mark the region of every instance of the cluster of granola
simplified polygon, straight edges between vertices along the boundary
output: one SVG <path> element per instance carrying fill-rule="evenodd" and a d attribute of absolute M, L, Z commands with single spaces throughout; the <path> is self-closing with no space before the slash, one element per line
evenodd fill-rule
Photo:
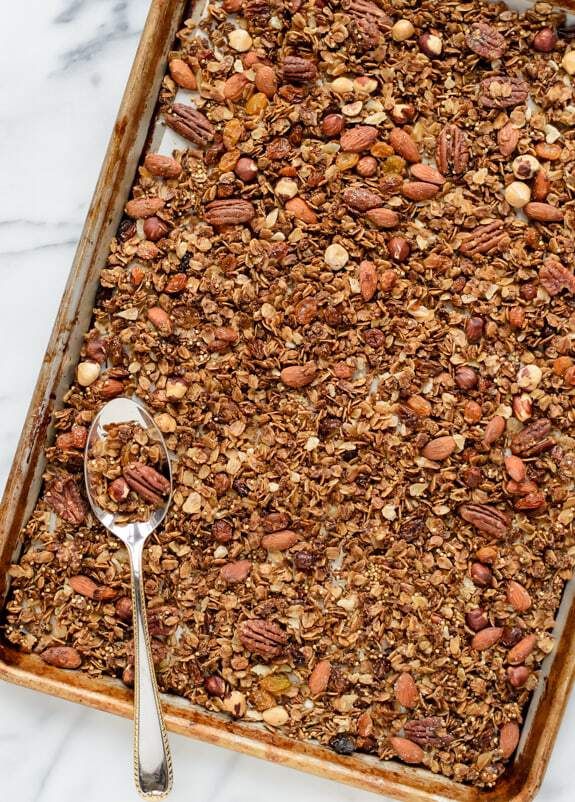
<path fill-rule="evenodd" d="M 52 473 L 29 525 L 22 561 L 11 569 L 13 584 L 4 629 L 7 639 L 57 665 L 132 678 L 128 554 L 87 514 L 79 489 L 82 432 L 105 399 L 134 392 L 149 406 L 175 457 L 173 502 L 166 521 L 147 549 L 146 592 L 160 687 L 206 707 L 328 745 L 341 754 L 365 752 L 418 764 L 457 780 L 492 787 L 516 748 L 525 710 L 542 660 L 553 648 L 554 617 L 574 564 L 575 390 L 573 237 L 575 176 L 574 92 L 575 54 L 561 15 L 540 3 L 524 16 L 489 2 L 354 0 L 226 0 L 209 5 L 200 27 L 188 20 L 162 87 L 160 115 L 183 143 L 172 155 L 147 154 L 109 257 L 78 373 L 57 421 L 60 434 L 48 453 Z"/>

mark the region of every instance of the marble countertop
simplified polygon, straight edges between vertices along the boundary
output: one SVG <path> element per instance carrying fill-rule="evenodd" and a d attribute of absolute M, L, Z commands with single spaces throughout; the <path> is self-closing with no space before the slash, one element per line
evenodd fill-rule
<path fill-rule="evenodd" d="M 4 4 L 0 37 L 0 291 L 0 487 L 4 484 L 95 183 L 148 7 L 148 0 L 29 0 Z M 132 786 L 131 722 L 0 682 L 0 797 L 15 802 L 86 802 L 129 802 L 138 798 Z M 294 798 L 319 802 L 375 802 L 375 796 L 171 734 L 175 771 L 174 802 L 264 802 L 273 796 L 274 802 L 291 802 Z M 569 768 L 575 743 L 575 696 L 569 705 L 538 802 L 567 802 L 574 797 Z"/>

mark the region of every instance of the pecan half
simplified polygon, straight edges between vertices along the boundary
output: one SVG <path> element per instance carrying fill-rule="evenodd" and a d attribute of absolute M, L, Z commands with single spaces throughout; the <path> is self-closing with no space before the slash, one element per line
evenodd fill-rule
<path fill-rule="evenodd" d="M 70 523 L 78 525 L 84 522 L 86 515 L 86 506 L 83 500 L 76 482 L 70 474 L 63 473 L 54 477 L 47 482 L 44 499 L 48 506 L 62 518 Z"/>
<path fill-rule="evenodd" d="M 139 463 L 131 463 L 123 469 L 123 475 L 130 488 L 147 501 L 158 505 L 162 503 L 162 497 L 167 495 L 170 490 L 170 482 L 160 473 L 150 466 Z"/>
<path fill-rule="evenodd" d="M 272 658 L 281 654 L 288 639 L 287 635 L 283 629 L 278 625 L 264 619 L 252 619 L 243 622 L 240 626 L 239 631 L 240 640 L 243 646 L 249 651 L 260 655 L 264 657 Z"/>
<path fill-rule="evenodd" d="M 215 128 L 203 114 L 195 109 L 180 103 L 175 103 L 172 108 L 172 114 L 165 114 L 165 120 L 166 124 L 178 133 L 193 143 L 201 147 L 206 146 L 214 140 L 215 134 Z"/>
<path fill-rule="evenodd" d="M 466 135 L 464 131 L 455 124 L 448 124 L 442 130 L 437 138 L 436 149 L 436 160 L 438 169 L 443 175 L 450 174 L 459 175 L 466 171 L 469 161 L 469 149 Z"/>
<path fill-rule="evenodd" d="M 501 57 L 507 49 L 507 44 L 503 36 L 496 29 L 484 22 L 479 22 L 473 24 L 468 30 L 465 37 L 466 43 L 471 50 L 484 58 L 490 60 L 494 60 Z"/>
<path fill-rule="evenodd" d="M 509 516 L 505 513 L 498 509 L 485 504 L 472 504 L 464 504 L 459 507 L 459 515 L 466 521 L 470 523 L 478 530 L 494 537 L 504 537 L 508 531 L 510 523 Z"/>
<path fill-rule="evenodd" d="M 443 720 L 439 717 L 433 716 L 409 721 L 404 725 L 404 729 L 406 737 L 417 744 L 423 747 L 427 746 L 439 748 L 446 747 L 453 741 L 453 737 L 447 733 Z"/>
<path fill-rule="evenodd" d="M 483 80 L 480 85 L 480 91 L 479 100 L 484 107 L 493 109 L 510 108 L 516 106 L 525 102 L 528 96 L 528 86 L 526 82 L 518 78 L 506 76 L 492 76 Z"/>
<path fill-rule="evenodd" d="M 247 200 L 239 199 L 228 199 L 214 201 L 208 204 L 205 214 L 205 221 L 211 225 L 217 226 L 228 225 L 236 225 L 250 222 L 254 218 L 256 213 L 253 204 Z"/>
<path fill-rule="evenodd" d="M 510 447 L 513 454 L 528 457 L 538 455 L 552 448 L 555 444 L 553 438 L 549 436 L 551 431 L 551 423 L 548 419 L 542 418 L 534 421 L 530 424 L 526 426 L 517 434 L 511 440 Z"/>
<path fill-rule="evenodd" d="M 283 80 L 293 83 L 302 84 L 312 82 L 317 79 L 317 67 L 315 63 L 309 59 L 298 56 L 291 55 L 284 58 L 281 65 L 281 71 Z"/>
<path fill-rule="evenodd" d="M 389 15 L 372 0 L 344 0 L 342 7 L 349 15 L 355 19 L 366 19 L 376 25 L 378 29 L 382 32 L 388 31 L 393 25 L 393 21 Z"/>
<path fill-rule="evenodd" d="M 575 275 L 563 265 L 555 257 L 548 257 L 539 272 L 539 280 L 548 293 L 552 296 L 559 294 L 563 289 L 567 289 L 571 293 L 575 293 Z"/>
<path fill-rule="evenodd" d="M 479 226 L 467 235 L 460 247 L 460 252 L 467 255 L 484 254 L 497 250 L 501 250 L 508 246 L 510 242 L 509 234 L 505 231 L 503 221 L 498 220 L 491 223 Z"/>

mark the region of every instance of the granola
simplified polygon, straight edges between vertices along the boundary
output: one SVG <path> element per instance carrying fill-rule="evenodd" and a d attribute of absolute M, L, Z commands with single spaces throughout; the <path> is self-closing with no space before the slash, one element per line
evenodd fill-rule
<path fill-rule="evenodd" d="M 160 120 L 183 137 L 174 153 L 146 154 L 111 250 L 74 383 L 54 421 L 59 436 L 47 450 L 47 482 L 28 527 L 21 560 L 11 568 L 12 589 L 3 626 L 6 639 L 60 667 L 133 680 L 128 555 L 94 520 L 80 494 L 83 441 L 94 414 L 109 397 L 135 394 L 148 406 L 174 457 L 174 494 L 169 514 L 146 550 L 146 589 L 159 687 L 207 708 L 322 744 L 342 755 L 366 752 L 419 765 L 462 782 L 492 788 L 512 758 L 543 657 L 553 650 L 554 616 L 574 566 L 575 380 L 573 291 L 575 135 L 573 127 L 575 52 L 562 14 L 541 3 L 522 16 L 500 4 L 395 0 L 298 0 L 286 3 L 211 3 L 199 27 L 189 20 L 179 33 L 160 95 Z"/>

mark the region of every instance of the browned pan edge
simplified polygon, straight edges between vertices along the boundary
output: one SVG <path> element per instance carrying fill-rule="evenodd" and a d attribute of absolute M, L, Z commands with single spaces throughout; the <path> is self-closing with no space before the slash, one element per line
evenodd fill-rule
<path fill-rule="evenodd" d="M 53 330 L 0 507 L 0 599 L 5 595 L 6 569 L 19 545 L 19 537 L 36 497 L 31 488 L 38 486 L 43 466 L 43 450 L 54 407 L 70 382 L 83 332 L 88 328 L 99 269 L 105 261 L 110 240 L 115 232 L 146 139 L 170 47 L 189 0 L 152 0 L 151 7 Z M 342 758 L 324 747 L 298 742 L 256 726 L 234 722 L 183 703 L 163 701 L 168 729 L 191 737 L 409 802 L 438 802 L 439 798 L 467 802 L 527 802 L 533 798 L 545 772 L 574 676 L 575 660 L 575 603 L 570 607 L 549 677 L 519 758 L 493 791 L 481 791 L 409 766 L 365 757 Z M 0 644 L 0 679 L 129 718 L 132 714 L 132 693 L 113 680 L 91 678 L 80 672 L 66 672 L 46 666 L 39 658 Z M 560 7 L 575 10 L 575 0 L 565 0 Z"/>

